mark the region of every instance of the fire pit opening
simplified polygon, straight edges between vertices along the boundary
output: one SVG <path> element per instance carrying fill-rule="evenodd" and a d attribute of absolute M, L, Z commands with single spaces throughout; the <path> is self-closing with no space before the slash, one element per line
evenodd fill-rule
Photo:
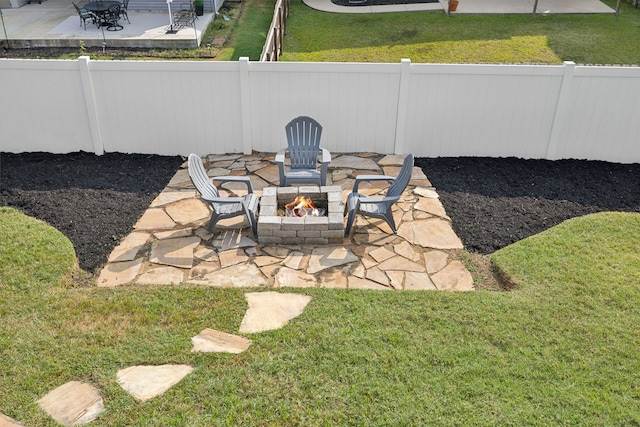
<path fill-rule="evenodd" d="M 302 195 L 298 195 L 292 202 L 285 204 L 283 210 L 279 209 L 278 212 L 280 216 L 281 211 L 286 217 L 294 217 L 317 216 L 315 217 L 325 216 L 327 211 L 326 207 L 322 207 L 318 206 L 322 201 L 315 202 L 309 197 Z"/>
<path fill-rule="evenodd" d="M 302 187 L 268 187 L 264 189 L 260 204 L 260 210 L 258 218 L 258 242 L 268 244 L 307 244 L 311 245 L 337 243 L 344 243 L 344 206 L 342 202 L 342 190 L 340 186 L 304 186 Z"/>

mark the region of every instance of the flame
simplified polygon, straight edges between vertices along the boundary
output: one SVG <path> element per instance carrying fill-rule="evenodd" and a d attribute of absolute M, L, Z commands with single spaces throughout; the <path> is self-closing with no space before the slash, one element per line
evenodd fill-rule
<path fill-rule="evenodd" d="M 288 216 L 294 216 L 303 217 L 309 215 L 318 216 L 320 215 L 318 209 L 310 198 L 305 196 L 299 195 L 292 202 L 285 205 L 285 208 Z"/>

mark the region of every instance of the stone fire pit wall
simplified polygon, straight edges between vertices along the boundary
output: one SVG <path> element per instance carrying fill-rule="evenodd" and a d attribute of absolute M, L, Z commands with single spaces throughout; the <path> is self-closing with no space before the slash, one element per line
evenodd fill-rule
<path fill-rule="evenodd" d="M 258 242 L 266 244 L 303 244 L 310 245 L 343 243 L 344 237 L 344 207 L 342 201 L 342 191 L 340 186 L 303 186 L 299 187 L 268 187 L 263 189 L 258 220 Z M 283 208 L 285 204 L 292 202 L 299 194 L 309 197 L 320 206 L 327 205 L 327 216 L 286 217 L 278 215 L 278 207 Z"/>

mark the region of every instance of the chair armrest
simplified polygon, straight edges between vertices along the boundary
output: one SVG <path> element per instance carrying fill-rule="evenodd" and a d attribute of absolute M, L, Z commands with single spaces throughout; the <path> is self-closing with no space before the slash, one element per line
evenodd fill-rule
<path fill-rule="evenodd" d="M 352 191 L 357 192 L 358 187 L 360 183 L 360 182 L 365 181 L 365 182 L 376 181 L 388 181 L 392 182 L 396 179 L 394 177 L 383 175 L 358 175 L 355 179 L 354 186 Z"/>
<path fill-rule="evenodd" d="M 331 161 L 331 156 L 330 152 L 326 149 L 320 147 L 320 150 L 322 150 L 322 159 L 321 163 L 325 164 L 326 163 L 330 163 Z"/>
<path fill-rule="evenodd" d="M 275 157 L 275 162 L 277 163 L 284 164 L 285 158 L 286 149 L 282 149 L 278 151 Z"/>
<path fill-rule="evenodd" d="M 229 204 L 241 203 L 244 201 L 244 197 L 219 197 L 211 198 L 201 197 L 201 199 L 205 201 L 210 203 Z"/>
<path fill-rule="evenodd" d="M 228 182 L 237 182 L 244 183 L 247 185 L 249 193 L 253 193 L 252 185 L 249 177 L 245 176 L 218 176 L 210 178 L 210 182 L 219 182 L 223 183 Z"/>

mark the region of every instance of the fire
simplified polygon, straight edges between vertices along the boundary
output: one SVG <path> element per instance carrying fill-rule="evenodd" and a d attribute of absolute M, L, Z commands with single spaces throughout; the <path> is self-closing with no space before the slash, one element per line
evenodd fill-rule
<path fill-rule="evenodd" d="M 294 200 L 294 201 L 285 205 L 286 213 L 287 216 L 292 216 L 303 217 L 309 215 L 316 216 L 320 216 L 321 214 L 318 209 L 310 198 L 305 196 L 299 195 Z"/>

